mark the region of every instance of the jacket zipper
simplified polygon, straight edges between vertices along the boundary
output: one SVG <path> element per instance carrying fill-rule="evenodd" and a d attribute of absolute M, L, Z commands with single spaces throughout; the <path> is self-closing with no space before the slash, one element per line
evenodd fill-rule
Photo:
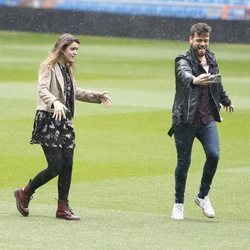
<path fill-rule="evenodd" d="M 217 106 L 217 104 L 214 97 L 211 89 L 211 85 L 210 84 L 209 88 L 211 96 L 215 104 L 216 108 L 218 112 L 219 115 L 219 110 Z M 221 119 L 219 116 L 220 120 L 221 120 Z"/>
<path fill-rule="evenodd" d="M 190 100 L 192 88 L 189 93 L 188 102 L 188 106 L 187 115 L 186 119 L 188 124 L 188 118 L 190 107 Z"/>

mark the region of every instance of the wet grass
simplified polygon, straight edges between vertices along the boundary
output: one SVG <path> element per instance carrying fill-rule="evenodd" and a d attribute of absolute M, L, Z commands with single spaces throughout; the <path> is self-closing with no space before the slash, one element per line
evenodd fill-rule
<path fill-rule="evenodd" d="M 171 110 L 174 93 L 174 57 L 188 48 L 188 44 L 184 42 L 93 37 L 80 36 L 81 44 L 77 65 L 76 74 L 78 85 L 85 89 L 108 90 L 113 99 L 113 107 L 109 110 L 100 105 L 77 103 L 76 116 L 74 123 L 77 136 L 73 178 L 70 200 L 73 208 L 83 219 L 78 224 L 54 219 L 57 192 L 55 179 L 37 191 L 31 203 L 31 216 L 27 218 L 21 217 L 16 210 L 13 191 L 16 187 L 25 185 L 36 173 L 44 168 L 46 163 L 40 147 L 29 144 L 36 104 L 37 75 L 40 62 L 45 58 L 58 34 L 44 34 L 0 32 L 0 105 L 1 109 L 0 126 L 1 134 L 0 153 L 0 192 L 1 200 L 0 248 L 5 249 L 180 249 L 246 249 L 249 245 L 249 232 L 250 224 L 248 212 L 249 202 L 247 196 L 249 189 L 249 167 L 250 130 L 248 125 L 250 117 L 249 80 L 249 45 L 211 44 L 219 62 L 224 86 L 236 105 L 236 113 L 229 114 L 222 110 L 223 123 L 219 124 L 221 147 L 221 156 L 218 172 L 215 178 L 211 192 L 211 197 L 217 216 L 213 221 L 205 218 L 193 201 L 198 189 L 204 156 L 201 146 L 196 142 L 194 146 L 190 171 L 187 184 L 185 210 L 186 220 L 182 222 L 175 222 L 170 219 L 174 193 L 174 181 L 173 174 L 176 162 L 174 141 L 166 135 L 171 122 Z"/>

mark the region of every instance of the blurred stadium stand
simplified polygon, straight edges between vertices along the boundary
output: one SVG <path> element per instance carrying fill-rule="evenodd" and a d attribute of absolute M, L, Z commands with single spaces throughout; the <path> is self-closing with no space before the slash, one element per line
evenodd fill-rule
<path fill-rule="evenodd" d="M 178 40 L 187 40 L 187 30 L 196 22 L 207 22 L 213 28 L 212 37 L 213 42 L 234 43 L 250 43 L 250 0 L 195 0 L 184 0 L 180 1 L 166 0 L 0 0 L 0 30 L 25 31 L 53 33 L 67 33 L 102 36 L 127 37 Z"/>
<path fill-rule="evenodd" d="M 187 18 L 227 20 L 250 20 L 250 0 L 184 0 L 180 1 L 168 0 L 0 0 L 0 5 L 11 6 L 33 7 L 38 8 L 54 8 L 60 10 L 65 10 L 89 12 L 96 12 L 107 13 L 124 14 L 135 15 L 168 17 Z"/>

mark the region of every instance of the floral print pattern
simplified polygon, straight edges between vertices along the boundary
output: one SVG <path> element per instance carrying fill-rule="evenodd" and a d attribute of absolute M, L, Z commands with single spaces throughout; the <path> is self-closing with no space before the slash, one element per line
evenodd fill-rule
<path fill-rule="evenodd" d="M 67 148 L 74 148 L 75 146 L 75 134 L 74 132 L 72 120 L 66 117 L 66 119 L 61 119 L 61 121 L 56 120 L 52 117 L 53 115 L 54 114 L 46 111 L 38 110 L 36 113 L 33 128 L 32 137 L 30 143 L 33 144 L 40 144 L 46 146 L 54 147 L 58 147 L 62 148 L 63 146 Z"/>
<path fill-rule="evenodd" d="M 53 118 L 53 113 L 48 112 L 43 110 L 37 110 L 35 117 L 33 128 L 31 141 L 29 142 L 32 144 L 40 144 L 44 146 L 54 147 L 58 147 L 60 148 L 64 147 L 69 148 L 75 148 L 75 135 L 72 120 L 74 113 L 74 103 L 73 90 L 73 86 L 69 71 L 67 67 L 59 64 L 65 84 L 64 93 L 66 97 L 66 106 L 68 110 L 66 114 L 66 118 L 62 118 L 60 121 Z"/>

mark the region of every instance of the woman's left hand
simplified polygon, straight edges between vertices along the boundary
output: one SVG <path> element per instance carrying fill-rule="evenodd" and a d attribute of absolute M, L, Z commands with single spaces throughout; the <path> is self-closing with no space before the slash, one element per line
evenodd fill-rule
<path fill-rule="evenodd" d="M 102 103 L 103 103 L 105 107 L 111 107 L 112 103 L 112 99 L 107 95 L 109 93 L 107 92 L 102 92 L 100 95 L 100 99 Z"/>

